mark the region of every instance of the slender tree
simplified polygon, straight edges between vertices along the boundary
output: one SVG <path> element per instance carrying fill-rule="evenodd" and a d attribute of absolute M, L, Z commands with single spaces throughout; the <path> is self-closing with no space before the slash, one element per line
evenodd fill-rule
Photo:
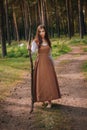
<path fill-rule="evenodd" d="M 0 13 L 1 11 L 0 23 L 1 37 L 1 43 L 2 47 L 1 45 L 2 49 L 2 57 L 6 56 L 7 54 L 6 46 L 5 33 L 5 19 L 4 18 L 5 14 L 4 5 L 4 1 L 2 0 L 0 0 Z"/>
<path fill-rule="evenodd" d="M 66 4 L 67 16 L 68 28 L 68 35 L 70 39 L 71 37 L 71 20 L 70 13 L 70 9 L 69 0 L 66 0 Z"/>
<path fill-rule="evenodd" d="M 70 18 L 71 22 L 70 20 L 71 24 L 71 36 L 75 35 L 74 34 L 74 22 L 73 11 L 73 7 L 72 0 L 69 0 L 70 13 L 70 16 L 71 20 Z"/>
<path fill-rule="evenodd" d="M 79 28 L 80 38 L 83 38 L 84 32 L 84 30 L 83 23 L 84 25 L 83 20 L 84 22 L 83 18 L 84 20 L 83 13 L 83 4 L 82 0 L 78 0 L 78 6 L 79 18 Z"/>
<path fill-rule="evenodd" d="M 16 16 L 14 4 L 12 5 L 13 13 L 13 18 L 15 30 L 16 34 L 16 38 L 19 43 L 19 37 L 18 28 Z"/>
<path fill-rule="evenodd" d="M 9 29 L 9 24 L 8 11 L 8 0 L 5 0 L 5 9 L 6 19 L 6 23 L 7 35 L 7 39 L 9 46 L 11 44 L 10 35 L 10 29 L 9 31 L 10 27 Z"/>
<path fill-rule="evenodd" d="M 25 38 L 27 42 L 28 39 L 29 30 L 28 27 L 29 29 L 29 24 L 28 11 L 28 4 L 26 0 L 23 0 L 23 9 L 24 15 L 23 13 L 24 17 L 24 21 L 25 31 Z"/>
<path fill-rule="evenodd" d="M 54 3 L 55 8 L 55 12 L 56 20 L 56 28 L 57 36 L 60 37 L 60 29 L 59 16 L 59 11 L 58 6 L 59 8 L 58 1 L 56 0 L 54 0 L 55 4 Z"/>

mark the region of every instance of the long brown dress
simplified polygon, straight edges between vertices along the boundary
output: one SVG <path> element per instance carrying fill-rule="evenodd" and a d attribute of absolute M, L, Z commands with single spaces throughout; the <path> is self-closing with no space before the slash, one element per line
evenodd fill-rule
<path fill-rule="evenodd" d="M 51 100 L 61 98 L 60 89 L 59 91 L 59 86 L 55 70 L 54 65 L 52 62 L 52 61 L 49 57 L 49 53 L 50 49 L 49 45 L 45 46 L 40 45 L 42 46 L 38 49 L 38 53 L 35 61 L 34 68 L 34 75 L 33 79 L 34 83 L 34 102 L 39 102 Z"/>

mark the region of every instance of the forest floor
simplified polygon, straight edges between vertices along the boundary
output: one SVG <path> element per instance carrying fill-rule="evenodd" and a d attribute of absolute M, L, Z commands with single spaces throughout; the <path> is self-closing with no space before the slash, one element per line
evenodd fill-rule
<path fill-rule="evenodd" d="M 35 103 L 34 106 L 34 112 L 31 114 L 29 114 L 31 100 L 30 99 L 30 74 L 26 74 L 22 83 L 21 84 L 17 84 L 10 92 L 10 96 L 0 102 L 0 130 L 87 130 L 87 81 L 85 78 L 81 68 L 83 64 L 87 59 L 87 52 L 83 52 L 83 46 L 72 46 L 72 52 L 70 52 L 57 58 L 54 62 L 55 62 L 55 68 L 59 83 L 61 93 L 62 97 L 61 99 L 52 100 L 52 108 L 50 109 L 44 108 L 43 109 L 41 101 L 40 103 Z"/>

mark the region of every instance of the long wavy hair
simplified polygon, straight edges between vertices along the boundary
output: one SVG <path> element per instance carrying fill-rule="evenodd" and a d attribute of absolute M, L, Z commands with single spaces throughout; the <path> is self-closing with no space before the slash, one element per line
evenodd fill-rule
<path fill-rule="evenodd" d="M 38 25 L 36 32 L 36 35 L 34 39 L 40 49 L 42 43 L 42 39 L 40 35 L 40 29 L 42 29 L 42 27 L 45 31 L 45 38 L 50 48 L 52 48 L 50 39 L 49 39 L 47 31 L 45 25 L 42 24 Z"/>

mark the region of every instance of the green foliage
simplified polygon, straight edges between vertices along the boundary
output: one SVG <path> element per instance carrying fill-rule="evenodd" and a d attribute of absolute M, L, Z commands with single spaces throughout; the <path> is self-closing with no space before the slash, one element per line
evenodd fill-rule
<path fill-rule="evenodd" d="M 7 57 L 16 57 L 14 58 L 21 57 L 28 57 L 28 52 L 25 44 L 22 46 L 17 46 L 19 45 L 10 46 L 12 47 L 8 49 L 8 52 Z"/>
<path fill-rule="evenodd" d="M 84 73 L 87 80 L 87 61 L 85 61 L 82 67 Z"/>
<path fill-rule="evenodd" d="M 28 58 L 28 50 L 27 50 L 25 41 L 23 41 L 23 45 L 22 46 L 18 46 L 20 45 L 15 41 L 13 41 L 11 45 L 12 46 L 7 45 L 7 54 L 6 58 L 18 58 L 19 57 Z M 58 38 L 54 38 L 56 39 L 51 39 L 52 43 L 52 54 L 54 58 L 62 54 L 68 53 L 70 50 L 71 52 L 71 50 L 67 43 L 66 44 L 66 39 L 65 41 L 61 39 L 60 41 Z M 35 59 L 36 55 L 35 57 L 35 52 L 33 55 L 33 59 Z"/>
<path fill-rule="evenodd" d="M 87 38 L 86 37 L 83 39 L 77 38 L 79 37 L 76 37 L 72 38 L 69 42 L 69 44 L 74 45 L 87 45 Z"/>
<path fill-rule="evenodd" d="M 30 63 L 28 58 L 18 57 L 20 58 L 14 58 L 10 57 L 12 58 L 0 58 L 0 100 L 3 99 L 8 95 L 9 95 L 9 92 L 12 86 L 13 87 L 17 84 L 15 83 L 21 82 L 24 78 L 24 76 L 23 75 L 29 72 L 30 74 Z"/>
<path fill-rule="evenodd" d="M 83 48 L 84 52 L 87 52 L 87 48 Z"/>
<path fill-rule="evenodd" d="M 66 41 L 56 40 L 58 41 L 54 41 L 52 45 L 52 49 L 53 49 L 52 53 L 53 57 L 59 56 L 59 55 L 67 53 L 71 51 L 71 49 L 67 43 L 66 45 Z"/>
<path fill-rule="evenodd" d="M 84 73 L 84 75 L 87 81 L 87 62 L 86 60 L 82 66 L 82 70 Z"/>
<path fill-rule="evenodd" d="M 87 61 L 83 64 L 84 72 L 87 72 Z"/>

